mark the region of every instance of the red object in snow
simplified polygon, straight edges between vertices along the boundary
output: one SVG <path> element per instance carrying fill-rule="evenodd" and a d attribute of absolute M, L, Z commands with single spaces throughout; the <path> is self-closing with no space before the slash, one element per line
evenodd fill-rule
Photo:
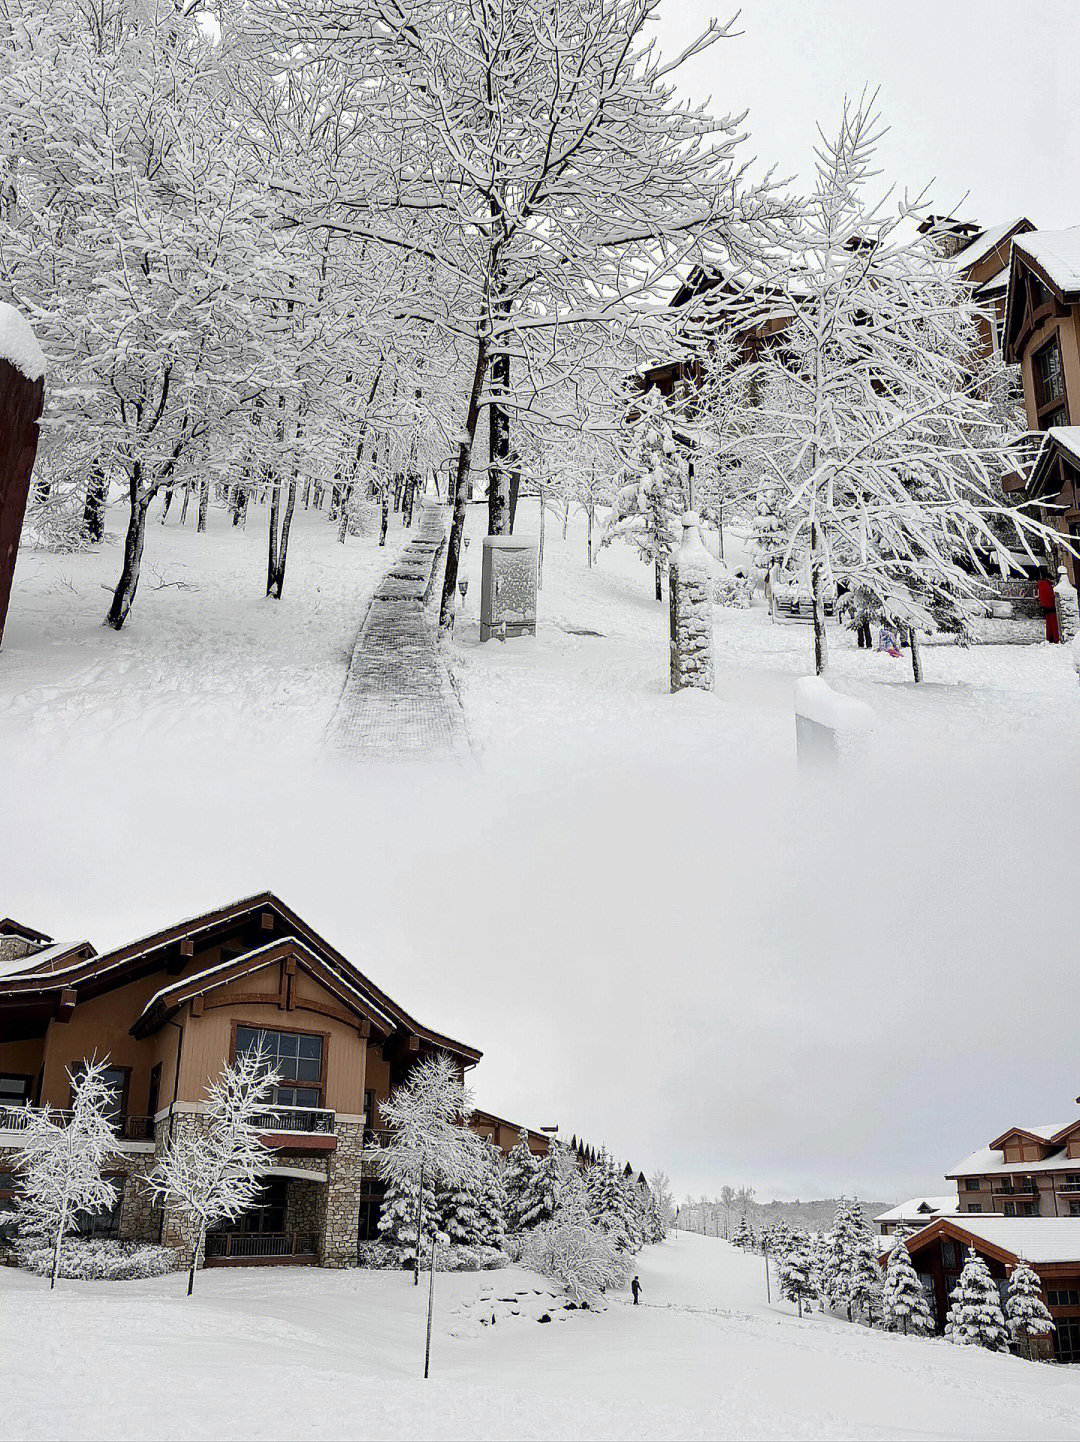
<path fill-rule="evenodd" d="M 1039 603 L 1044 613 L 1046 636 L 1047 642 L 1060 643 L 1060 635 L 1056 604 L 1056 598 L 1053 584 L 1049 579 L 1043 578 L 1038 583 L 1038 597 Z"/>

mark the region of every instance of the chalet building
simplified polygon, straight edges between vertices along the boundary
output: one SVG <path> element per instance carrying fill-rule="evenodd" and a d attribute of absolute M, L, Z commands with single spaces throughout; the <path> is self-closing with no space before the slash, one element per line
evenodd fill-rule
<path fill-rule="evenodd" d="M 1080 550 L 1080 271 L 1080 227 L 1057 231 L 1029 231 L 1016 236 L 1012 243 L 1001 335 L 1002 351 L 1006 362 L 1020 366 L 1031 446 L 1027 465 L 1020 467 L 1010 487 L 1047 507 L 1046 518 Z M 1064 550 L 1061 558 L 1075 586 L 1080 580 L 1080 561 Z"/>
<path fill-rule="evenodd" d="M 958 1182 L 959 1215 L 994 1214 L 1010 1217 L 1080 1217 L 1080 1120 L 1053 1126 L 1013 1127 L 986 1146 L 963 1160 L 947 1177 Z"/>
<path fill-rule="evenodd" d="M 921 1229 L 939 1217 L 956 1215 L 959 1208 L 958 1196 L 954 1193 L 946 1196 L 934 1197 L 914 1197 L 875 1217 L 875 1221 L 881 1236 L 890 1236 L 901 1230 Z"/>
<path fill-rule="evenodd" d="M 1012 1269 L 1022 1260 L 1038 1274 L 1043 1286 L 1043 1298 L 1055 1323 L 1055 1331 L 1047 1338 L 1035 1340 L 1036 1349 L 1060 1362 L 1080 1362 L 1080 1221 L 1062 1217 L 1031 1218 L 961 1214 L 954 1217 L 940 1217 L 904 1241 L 935 1316 L 938 1330 L 944 1330 L 950 1295 L 956 1286 L 969 1247 L 985 1261 L 1000 1290 L 1004 1302 Z"/>
<path fill-rule="evenodd" d="M 355 1261 L 358 1242 L 375 1237 L 382 1196 L 376 1161 L 387 1134 L 379 1127 L 379 1106 L 419 1058 L 444 1051 L 466 1072 L 482 1053 L 415 1020 L 277 897 L 264 893 L 188 920 L 100 955 L 87 940 L 64 945 L 8 919 L 0 923 L 0 1209 L 12 1209 L 14 1157 L 27 1102 L 63 1109 L 70 1105 L 69 1073 L 95 1054 L 109 1057 L 117 1141 L 111 1173 L 119 1188 L 114 1212 L 81 1219 L 83 1231 L 163 1243 L 191 1255 L 179 1218 L 154 1208 L 140 1180 L 152 1169 L 167 1140 L 181 1129 L 200 1126 L 206 1085 L 243 1051 L 268 1046 L 281 1080 L 259 1123 L 272 1155 L 260 1206 L 208 1239 L 207 1265 L 257 1261 L 303 1261 L 339 1267 Z M 507 1151 L 521 1129 L 488 1113 L 478 1113 L 473 1125 Z M 529 1132 L 530 1146 L 539 1153 L 549 1144 L 543 1133 Z"/>

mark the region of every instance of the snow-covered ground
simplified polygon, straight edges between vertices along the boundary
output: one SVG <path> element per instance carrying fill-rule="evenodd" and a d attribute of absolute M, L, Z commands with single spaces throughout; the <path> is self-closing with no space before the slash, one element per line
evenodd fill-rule
<path fill-rule="evenodd" d="M 403 1274 L 305 1269 L 216 1270 L 200 1276 L 193 1299 L 185 1299 L 183 1276 L 132 1283 L 61 1283 L 51 1296 L 45 1280 L 0 1270 L 5 1342 L 0 1352 L 0 1437 L 13 1439 L 138 1438 L 549 1438 L 1074 1438 L 1080 1426 L 1080 1370 L 1034 1364 L 934 1341 L 885 1336 L 818 1314 L 799 1322 L 786 1303 L 765 1304 L 762 1262 L 713 1239 L 680 1234 L 637 1258 L 644 1303 L 635 1310 L 621 1293 L 603 1314 L 572 1313 L 559 1325 L 512 1317 L 469 1338 L 452 1336 L 462 1304 L 495 1281 L 506 1291 L 540 1281 L 521 1271 L 438 1276 L 431 1379 L 422 1380 L 425 1288 L 413 1288 Z"/>

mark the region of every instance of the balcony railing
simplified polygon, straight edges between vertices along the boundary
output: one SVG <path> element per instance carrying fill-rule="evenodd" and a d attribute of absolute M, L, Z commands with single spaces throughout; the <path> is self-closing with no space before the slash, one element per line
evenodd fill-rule
<path fill-rule="evenodd" d="M 208 1260 L 277 1257 L 315 1256 L 317 1252 L 317 1240 L 313 1234 L 295 1233 L 240 1233 L 226 1232 L 209 1234 L 206 1240 L 206 1256 Z"/>
<path fill-rule="evenodd" d="M 304 1133 L 326 1135 L 334 1135 L 336 1115 L 334 1111 L 328 1109 L 288 1106 L 275 1106 L 258 1113 L 253 1123 L 259 1131 L 273 1133 Z"/>
<path fill-rule="evenodd" d="M 370 1127 L 364 1127 L 363 1143 L 365 1148 L 379 1148 L 389 1145 L 393 1138 L 393 1134 L 390 1130 Z"/>
<path fill-rule="evenodd" d="M 128 1116 L 114 1117 L 113 1126 L 119 1140 L 129 1141 L 152 1141 L 154 1137 L 154 1121 L 151 1116 Z M 23 1130 L 28 1128 L 36 1109 L 25 1106 L 8 1105 L 0 1106 L 0 1130 Z M 63 1109 L 49 1109 L 53 1118 L 65 1122 L 70 1120 L 73 1112 Z"/>
<path fill-rule="evenodd" d="M 1014 1184 L 1012 1185 L 1001 1185 L 994 1188 L 991 1194 L 995 1197 L 1018 1198 L 1031 1198 L 1037 1195 L 1037 1191 L 1034 1185 L 1026 1184 Z"/>
<path fill-rule="evenodd" d="M 1080 1194 L 1080 1182 L 1075 1182 L 1071 1183 L 1064 1183 L 1057 1187 L 1059 1194 Z"/>

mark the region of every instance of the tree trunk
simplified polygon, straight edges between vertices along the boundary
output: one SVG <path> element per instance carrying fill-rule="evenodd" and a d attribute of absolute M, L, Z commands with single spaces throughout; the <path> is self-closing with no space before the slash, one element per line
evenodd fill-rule
<path fill-rule="evenodd" d="M 99 461 L 93 466 L 88 484 L 84 506 L 83 523 L 89 541 L 93 543 L 101 543 L 104 537 L 104 516 L 108 492 L 108 481 L 102 465 Z"/>
<path fill-rule="evenodd" d="M 379 547 L 385 547 L 388 529 L 390 510 L 390 492 L 389 483 L 384 483 L 381 489 L 381 514 Z"/>
<path fill-rule="evenodd" d="M 140 497 L 138 476 L 133 476 L 130 482 L 130 514 L 126 536 L 122 570 L 105 623 L 114 630 L 121 630 L 128 616 L 137 590 L 145 539 L 145 528 L 149 497 Z"/>
<path fill-rule="evenodd" d="M 165 490 L 163 501 L 160 522 L 163 526 L 166 523 L 167 517 L 173 498 L 173 487 L 170 487 Z M 185 500 L 185 513 L 186 511 L 186 498 Z M 181 519 L 181 525 L 184 520 Z"/>
<path fill-rule="evenodd" d="M 521 474 L 518 469 L 511 471 L 509 491 L 509 532 L 513 535 L 520 489 Z"/>
<path fill-rule="evenodd" d="M 821 675 L 827 670 L 828 662 L 827 643 L 821 589 L 821 571 L 818 550 L 818 534 L 817 525 L 814 521 L 811 525 L 811 548 L 810 555 L 815 675 Z"/>
<path fill-rule="evenodd" d="M 922 668 L 920 646 L 915 629 L 913 627 L 908 630 L 908 635 L 914 683 L 922 682 Z"/>
<path fill-rule="evenodd" d="M 567 538 L 569 514 L 569 500 L 565 500 L 564 503 L 562 529 L 562 539 L 564 542 Z"/>
<path fill-rule="evenodd" d="M 417 1206 L 417 1236 L 415 1248 L 414 1285 L 418 1285 L 420 1264 L 420 1253 L 422 1234 L 423 1200 L 424 1167 L 422 1155 L 419 1170 L 419 1180 Z"/>
<path fill-rule="evenodd" d="M 590 569 L 593 564 L 593 534 L 594 508 L 591 504 L 587 509 L 587 564 Z"/>
<path fill-rule="evenodd" d="M 54 1289 L 56 1281 L 58 1276 L 63 1238 L 66 1228 L 68 1207 L 66 1201 L 62 1204 L 57 1226 L 57 1230 L 54 1245 L 52 1266 L 50 1276 L 50 1290 Z"/>
<path fill-rule="evenodd" d="M 546 509 L 542 492 L 540 498 L 540 513 L 538 559 L 537 588 L 542 589 L 545 534 L 545 519 Z"/>
<path fill-rule="evenodd" d="M 278 567 L 278 538 L 280 507 L 280 482 L 276 475 L 272 486 L 268 522 L 268 552 L 266 592 L 268 596 L 272 594 Z"/>
<path fill-rule="evenodd" d="M 238 483 L 234 489 L 232 505 L 232 523 L 234 527 L 245 525 L 248 499 L 247 489 Z"/>
<path fill-rule="evenodd" d="M 660 603 L 663 599 L 662 572 L 662 560 L 658 554 L 655 560 L 655 600 Z"/>
<path fill-rule="evenodd" d="M 508 413 L 503 406 L 493 402 L 489 407 L 489 457 L 488 490 L 489 535 L 509 534 L 511 527 L 509 486 L 510 474 L 510 430 Z M 510 356 L 505 350 L 492 353 L 490 361 L 490 386 L 504 393 L 510 388 Z"/>
<path fill-rule="evenodd" d="M 469 486 L 472 451 L 479 416 L 479 399 L 487 370 L 488 350 L 486 333 L 478 336 L 475 369 L 466 412 L 465 425 L 460 443 L 453 494 L 453 514 L 448 545 L 440 608 L 439 628 L 441 633 L 448 634 L 453 628 L 455 595 Z"/>
<path fill-rule="evenodd" d="M 205 1244 L 206 1229 L 204 1224 L 200 1229 L 188 1276 L 187 1296 L 192 1296 L 194 1280 L 200 1256 Z"/>
<path fill-rule="evenodd" d="M 280 532 L 272 548 L 275 558 L 272 571 L 268 576 L 267 596 L 280 599 L 282 594 L 285 575 L 290 530 L 296 502 L 297 482 L 294 480 L 289 482 L 285 510 L 280 525 Z M 275 501 L 272 514 L 278 509 Z"/>
<path fill-rule="evenodd" d="M 429 1284 L 429 1292 L 427 1306 L 425 1359 L 424 1376 L 426 1380 L 429 1376 L 433 1306 L 433 1296 L 436 1265 L 436 1237 L 433 1232 L 431 1250 Z"/>
<path fill-rule="evenodd" d="M 205 532 L 207 528 L 207 519 L 209 492 L 209 480 L 205 478 L 199 482 L 199 494 L 197 524 L 197 532 Z"/>
<path fill-rule="evenodd" d="M 191 486 L 189 484 L 184 486 L 183 499 L 179 523 L 182 528 L 186 522 L 191 496 Z M 167 504 L 162 519 L 163 525 L 165 515 L 167 512 Z M 167 502 L 171 496 L 171 488 L 167 495 Z"/>
<path fill-rule="evenodd" d="M 348 484 L 341 490 L 338 503 L 339 511 L 339 523 L 338 540 L 341 544 L 345 543 L 348 530 L 349 513 L 353 488 L 352 484 Z"/>

